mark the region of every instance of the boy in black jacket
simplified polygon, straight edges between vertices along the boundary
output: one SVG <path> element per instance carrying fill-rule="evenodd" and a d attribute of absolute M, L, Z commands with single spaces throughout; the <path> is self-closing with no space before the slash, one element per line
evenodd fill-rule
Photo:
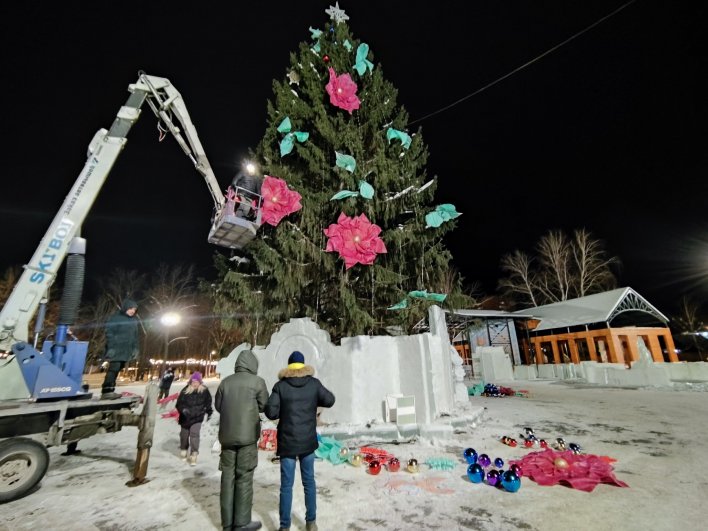
<path fill-rule="evenodd" d="M 277 454 L 280 458 L 281 481 L 279 510 L 280 514 L 280 530 L 289 530 L 291 523 L 292 491 L 294 481 L 296 462 L 300 460 L 300 472 L 304 489 L 306 510 L 306 531 L 317 531 L 316 518 L 316 485 L 314 471 L 315 450 L 319 447 L 316 430 L 318 407 L 333 407 L 336 398 L 314 375 L 314 367 L 304 364 L 304 354 L 295 350 L 288 359 L 288 366 L 280 371 L 278 375 L 279 380 L 274 386 L 266 406 L 265 413 L 270 420 L 279 419 L 277 430 Z"/>

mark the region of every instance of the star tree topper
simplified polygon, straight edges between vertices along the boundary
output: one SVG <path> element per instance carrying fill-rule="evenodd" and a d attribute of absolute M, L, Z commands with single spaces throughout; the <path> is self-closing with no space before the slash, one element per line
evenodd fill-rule
<path fill-rule="evenodd" d="M 337 1 L 334 6 L 329 5 L 329 9 L 325 10 L 325 13 L 330 16 L 331 20 L 335 21 L 336 25 L 349 19 L 349 17 L 345 14 L 344 10 L 340 9 Z"/>

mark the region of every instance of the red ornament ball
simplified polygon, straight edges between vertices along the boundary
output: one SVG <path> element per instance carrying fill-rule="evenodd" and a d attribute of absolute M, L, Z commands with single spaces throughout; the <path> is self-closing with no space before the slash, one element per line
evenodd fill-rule
<path fill-rule="evenodd" d="M 323 57 L 323 61 L 326 63 L 328 63 L 330 61 L 330 57 L 328 55 L 324 55 Z"/>
<path fill-rule="evenodd" d="M 400 461 L 398 458 L 394 457 L 389 460 L 388 465 L 388 470 L 391 472 L 396 472 L 400 470 Z"/>
<path fill-rule="evenodd" d="M 380 473 L 381 469 L 381 465 L 379 461 L 377 460 L 371 460 L 369 464 L 369 473 L 373 475 L 377 475 Z"/>

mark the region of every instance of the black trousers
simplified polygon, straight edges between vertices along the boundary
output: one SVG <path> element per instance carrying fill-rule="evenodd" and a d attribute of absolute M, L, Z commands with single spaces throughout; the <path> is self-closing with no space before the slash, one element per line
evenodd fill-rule
<path fill-rule="evenodd" d="M 126 363 L 125 361 L 110 361 L 106 373 L 104 381 L 102 385 L 102 393 L 110 393 L 115 391 L 115 388 L 117 376 L 121 370 L 125 367 Z"/>

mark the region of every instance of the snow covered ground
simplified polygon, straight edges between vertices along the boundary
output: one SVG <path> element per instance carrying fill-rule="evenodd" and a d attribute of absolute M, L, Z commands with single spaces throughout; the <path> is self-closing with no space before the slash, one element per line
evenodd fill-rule
<path fill-rule="evenodd" d="M 318 523 L 320 530 L 409 530 L 413 529 L 544 530 L 591 530 L 704 529 L 708 491 L 706 441 L 708 433 L 708 393 L 662 389 L 623 389 L 538 381 L 494 382 L 517 389 L 529 389 L 529 396 L 497 398 L 469 397 L 474 407 L 485 408 L 479 425 L 448 439 L 397 444 L 372 444 L 363 440 L 356 442 L 387 450 L 400 458 L 403 469 L 395 473 L 383 469 L 379 475 L 371 475 L 362 467 L 318 461 L 316 467 L 318 490 Z M 202 450 L 197 467 L 189 467 L 178 455 L 178 426 L 174 419 L 158 418 L 148 472 L 149 483 L 131 489 L 124 484 L 130 480 L 136 452 L 137 429 L 129 427 L 118 433 L 95 436 L 78 444 L 83 453 L 70 457 L 60 455 L 66 448 L 50 448 L 51 464 L 39 490 L 0 507 L 0 530 L 40 529 L 51 530 L 198 530 L 220 529 L 218 455 L 209 450 L 216 440 L 218 413 L 202 431 Z M 462 453 L 467 446 L 505 460 L 522 457 L 531 450 L 506 446 L 498 441 L 503 434 L 517 438 L 524 427 L 532 427 L 538 437 L 553 441 L 558 437 L 579 444 L 585 452 L 614 458 L 615 476 L 629 485 L 628 489 L 600 483 L 591 493 L 562 486 L 541 486 L 524 477 L 519 492 L 512 493 L 468 481 Z M 278 529 L 279 468 L 270 461 L 273 452 L 262 451 L 256 474 L 253 517 L 262 521 L 266 530 Z M 304 529 L 303 491 L 296 480 L 292 530 Z M 452 471 L 433 470 L 421 463 L 442 456 L 458 462 Z M 404 470 L 409 458 L 416 458 L 422 466 L 416 475 Z M 119 388 L 143 394 L 140 386 Z M 218 380 L 206 382 L 215 392 Z"/>

